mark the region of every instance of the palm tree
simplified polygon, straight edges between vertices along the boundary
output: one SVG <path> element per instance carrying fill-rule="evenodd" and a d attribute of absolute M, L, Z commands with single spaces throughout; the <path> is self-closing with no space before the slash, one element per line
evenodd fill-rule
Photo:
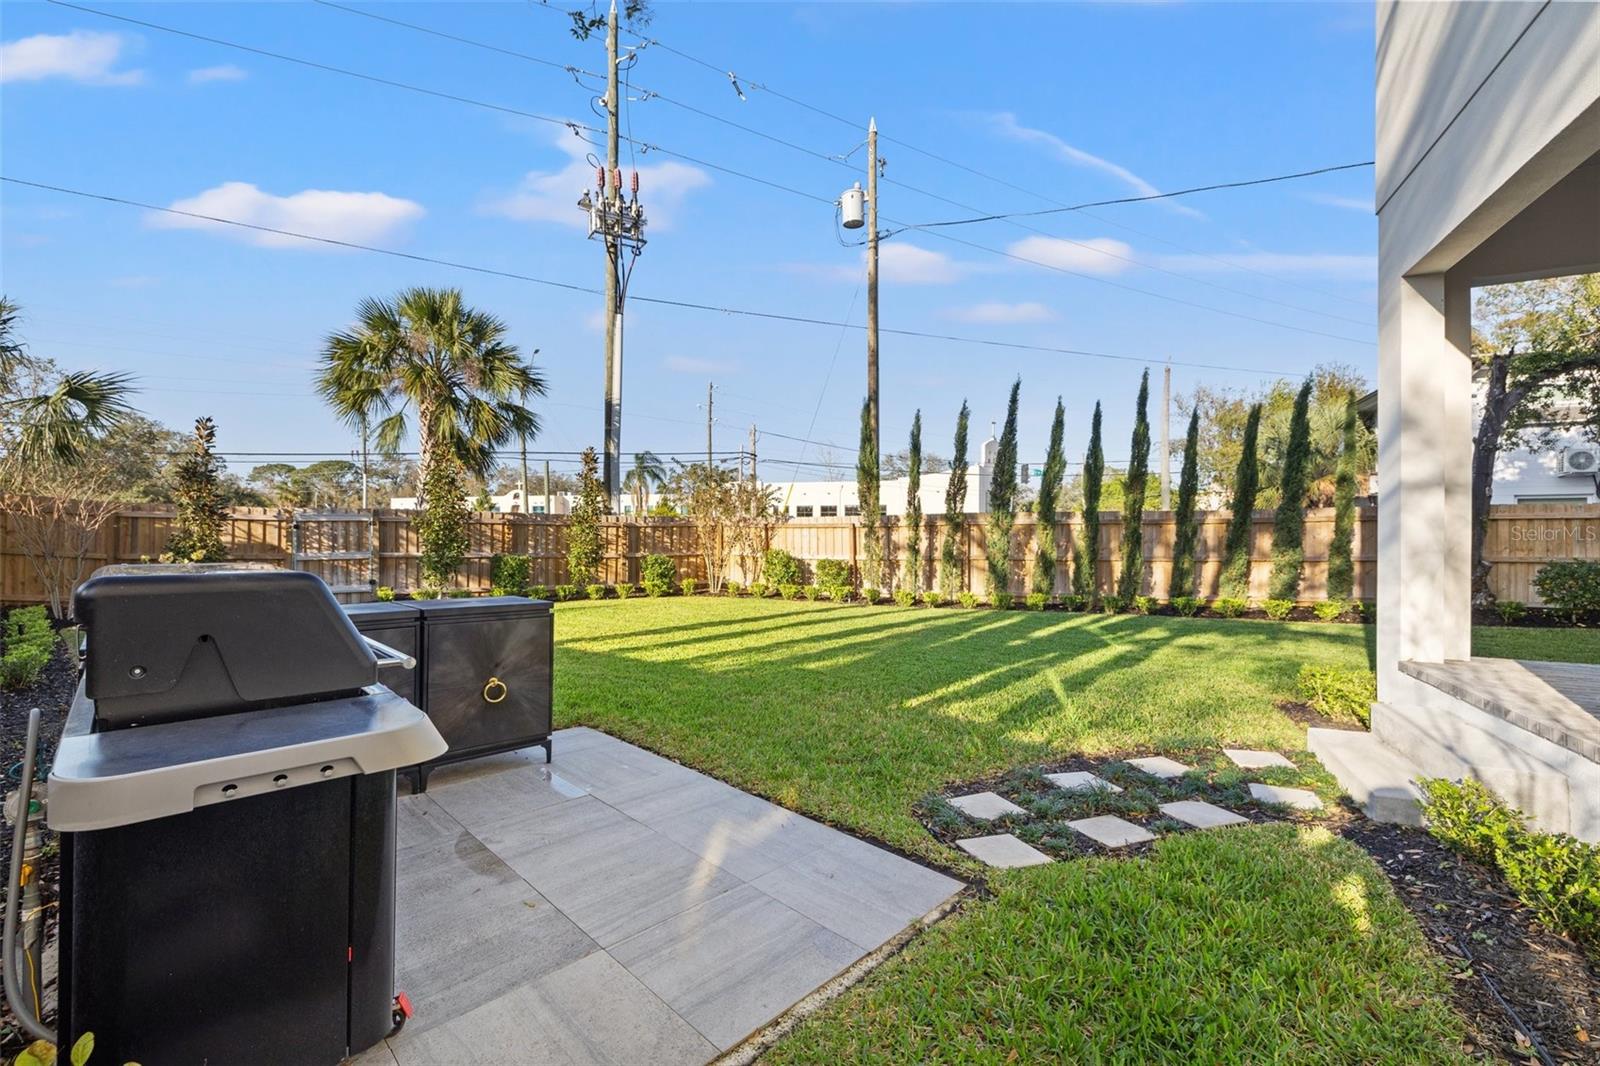
<path fill-rule="evenodd" d="M 32 355 L 15 335 L 21 309 L 12 301 L 0 296 L 0 426 L 7 427 L 0 434 L 0 455 L 29 465 L 49 460 L 70 465 L 80 462 L 91 445 L 125 422 L 134 411 L 127 399 L 134 392 L 129 374 L 84 371 L 60 372 L 50 360 Z"/>
<path fill-rule="evenodd" d="M 505 339 L 508 329 L 502 319 L 464 305 L 460 290 L 418 287 L 401 291 L 391 301 L 369 298 L 359 304 L 355 326 L 328 336 L 316 382 L 317 392 L 352 429 L 372 424 L 377 450 L 394 454 L 414 421 L 419 443 L 419 480 L 425 482 L 430 464 L 451 457 L 468 473 L 484 478 L 493 470 L 495 449 L 522 435 L 535 436 L 541 428 L 538 416 L 525 405 L 529 397 L 546 395 L 546 381 Z"/>
<path fill-rule="evenodd" d="M 622 488 L 632 493 L 635 515 L 643 515 L 647 510 L 651 492 L 662 488 L 668 479 L 664 462 L 652 451 L 642 451 L 634 454 L 632 467 L 623 478 Z"/>

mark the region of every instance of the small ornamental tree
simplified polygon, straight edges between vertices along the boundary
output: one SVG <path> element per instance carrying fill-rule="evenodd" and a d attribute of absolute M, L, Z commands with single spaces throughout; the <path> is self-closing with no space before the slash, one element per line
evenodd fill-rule
<path fill-rule="evenodd" d="M 442 450 L 428 466 L 422 485 L 418 512 L 411 523 L 419 541 L 421 574 L 424 588 L 441 589 L 452 584 L 470 545 L 468 529 L 470 514 L 465 497 L 465 478 L 460 463 L 448 452 Z"/>
<path fill-rule="evenodd" d="M 1198 489 L 1199 413 L 1197 408 L 1191 416 L 1186 438 L 1175 515 L 1175 537 L 1171 575 L 1169 585 L 1169 598 L 1174 600 L 1192 595 L 1196 584 L 1196 571 L 1195 562 L 1198 527 L 1195 521 L 1195 507 Z"/>
<path fill-rule="evenodd" d="M 906 520 L 907 527 L 906 548 L 904 563 L 904 578 L 901 587 L 915 594 L 921 590 L 923 516 L 919 496 L 922 458 L 921 439 L 921 420 L 919 408 L 914 415 L 909 442 Z"/>
<path fill-rule="evenodd" d="M 950 467 L 945 503 L 944 535 L 940 554 L 938 583 L 939 591 L 946 600 L 952 600 L 962 591 L 961 554 L 960 538 L 964 527 L 968 469 L 967 451 L 970 410 L 964 399 L 958 415 L 953 443 L 953 457 Z"/>
<path fill-rule="evenodd" d="M 1235 477 L 1230 519 L 1225 542 L 1222 571 L 1219 583 L 1219 594 L 1224 598 L 1246 599 L 1249 592 L 1254 504 L 1259 486 L 1259 471 L 1257 451 L 1261 411 L 1258 403 L 1250 408 L 1241 442 L 1241 453 Z"/>
<path fill-rule="evenodd" d="M 222 528 L 229 518 L 221 479 L 222 463 L 214 453 L 215 425 L 211 417 L 202 417 L 196 420 L 190 451 L 174 465 L 173 498 L 177 508 L 175 527 L 168 541 L 167 554 L 176 562 L 223 562 L 227 555 L 222 539 Z"/>
<path fill-rule="evenodd" d="M 1065 474 L 1064 444 L 1064 406 L 1059 396 L 1053 418 L 1049 443 L 1036 504 L 1037 550 L 1032 578 L 1032 589 L 1049 597 L 1055 590 L 1057 562 L 1056 528 L 1061 485 Z"/>
<path fill-rule="evenodd" d="M 606 494 L 598 476 L 598 457 L 593 447 L 587 447 L 581 457 L 578 497 L 573 507 L 568 528 L 568 560 L 569 583 L 582 587 L 595 583 L 598 578 L 602 555 L 602 536 L 600 522 L 607 509 Z"/>
<path fill-rule="evenodd" d="M 1280 485 L 1280 499 L 1275 515 L 1269 596 L 1273 599 L 1292 601 L 1297 600 L 1304 558 L 1303 541 L 1308 472 L 1311 455 L 1311 436 L 1309 422 L 1309 405 L 1313 382 L 1308 378 L 1297 395 L 1291 419 Z"/>
<path fill-rule="evenodd" d="M 1150 430 L 1148 416 L 1149 373 L 1147 369 L 1142 376 L 1137 398 L 1135 419 L 1130 448 L 1130 461 L 1125 480 L 1125 498 L 1122 537 L 1121 568 L 1116 594 L 1126 603 L 1140 594 L 1144 575 L 1142 529 L 1150 446 Z"/>
<path fill-rule="evenodd" d="M 1018 475 L 1017 448 L 1017 424 L 1020 383 L 1019 377 L 1011 388 L 1006 418 L 997 449 L 990 487 L 987 548 L 988 594 L 991 603 L 1001 605 L 1009 594 L 1011 537 L 1014 525 Z"/>
<path fill-rule="evenodd" d="M 1350 600 L 1354 589 L 1353 544 L 1359 437 L 1359 422 L 1354 391 L 1348 397 L 1344 417 L 1342 444 L 1336 470 L 1334 527 L 1329 552 L 1327 584 L 1327 600 L 1332 601 Z"/>
<path fill-rule="evenodd" d="M 883 562 L 881 527 L 881 512 L 879 504 L 879 461 L 875 436 L 872 431 L 870 402 L 864 399 L 861 411 L 860 426 L 860 444 L 857 461 L 857 483 L 863 545 L 861 576 L 863 588 L 882 588 Z"/>
<path fill-rule="evenodd" d="M 1082 473 L 1083 499 L 1083 531 L 1075 550 L 1073 581 L 1074 592 L 1092 602 L 1098 596 L 1097 567 L 1100 520 L 1099 512 L 1104 472 L 1104 461 L 1101 437 L 1101 408 L 1097 401 L 1092 417 L 1090 438 Z"/>

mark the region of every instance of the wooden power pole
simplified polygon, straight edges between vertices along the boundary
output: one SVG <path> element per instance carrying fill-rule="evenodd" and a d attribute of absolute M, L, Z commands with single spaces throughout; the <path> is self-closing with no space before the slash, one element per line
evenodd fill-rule
<path fill-rule="evenodd" d="M 1161 434 L 1160 452 L 1161 458 L 1160 481 L 1160 506 L 1163 511 L 1170 510 L 1170 444 L 1171 370 L 1170 362 L 1164 369 L 1162 399 Z"/>
<path fill-rule="evenodd" d="M 879 430 L 879 331 L 878 278 L 879 254 L 877 128 L 874 117 L 869 123 L 867 143 L 868 166 L 867 213 L 868 244 L 866 284 L 867 290 L 866 330 L 867 338 L 867 393 L 869 429 L 874 457 L 881 454 Z"/>

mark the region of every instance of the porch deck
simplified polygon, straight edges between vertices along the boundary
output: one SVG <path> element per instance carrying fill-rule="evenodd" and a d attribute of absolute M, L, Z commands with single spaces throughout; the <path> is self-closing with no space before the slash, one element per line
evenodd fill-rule
<path fill-rule="evenodd" d="M 1600 666 L 1595 665 L 1484 658 L 1433 663 L 1402 661 L 1399 670 L 1453 697 L 1590 760 L 1600 763 Z"/>

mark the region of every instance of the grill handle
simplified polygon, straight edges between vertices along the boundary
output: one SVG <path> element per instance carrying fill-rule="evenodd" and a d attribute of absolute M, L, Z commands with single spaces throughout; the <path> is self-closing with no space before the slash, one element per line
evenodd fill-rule
<path fill-rule="evenodd" d="M 415 657 L 411 656 L 362 634 L 362 638 L 378 659 L 378 665 L 380 669 L 387 667 L 400 667 L 407 670 L 414 669 L 418 663 Z"/>

